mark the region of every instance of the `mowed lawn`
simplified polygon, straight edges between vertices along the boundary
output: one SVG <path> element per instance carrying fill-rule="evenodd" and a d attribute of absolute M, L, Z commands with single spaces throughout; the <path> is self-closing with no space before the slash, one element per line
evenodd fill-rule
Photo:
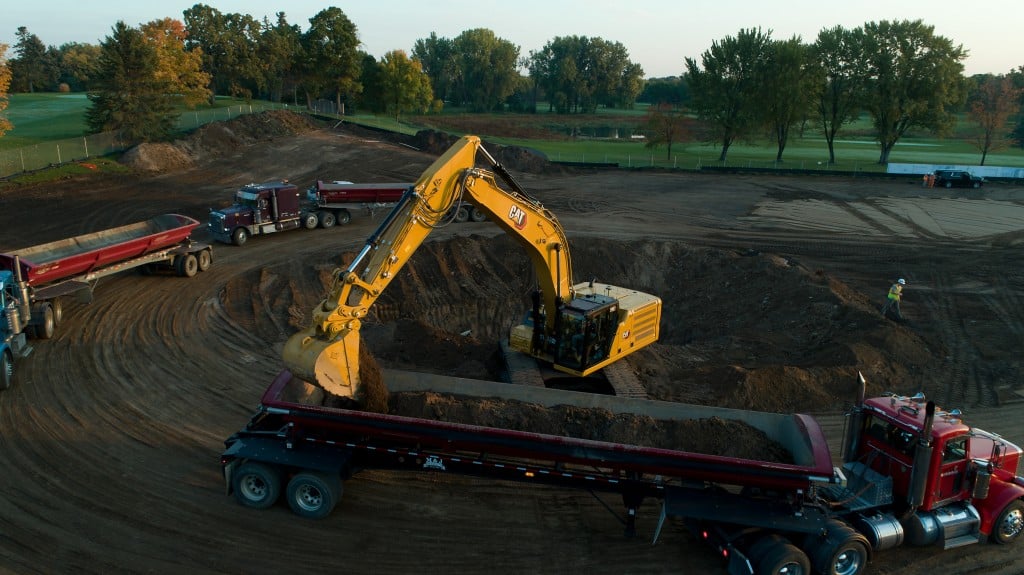
<path fill-rule="evenodd" d="M 44 94 L 9 94 L 6 115 L 14 127 L 0 138 L 0 149 L 18 148 L 48 141 L 79 137 L 86 135 L 85 112 L 91 103 L 84 93 L 60 94 L 46 93 Z"/>

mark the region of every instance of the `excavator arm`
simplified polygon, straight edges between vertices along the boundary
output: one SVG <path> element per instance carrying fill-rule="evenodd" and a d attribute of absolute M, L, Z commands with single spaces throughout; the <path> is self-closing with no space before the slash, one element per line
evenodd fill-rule
<path fill-rule="evenodd" d="M 524 192 L 509 173 L 482 147 L 478 137 L 464 136 L 438 159 L 415 182 L 345 270 L 335 270 L 333 282 L 324 300 L 313 310 L 311 325 L 288 339 L 283 352 L 284 362 L 295 376 L 314 383 L 332 394 L 361 401 L 363 393 L 359 367 L 359 334 L 362 318 L 431 232 L 445 222 L 457 201 L 468 200 L 523 246 L 533 263 L 539 285 L 532 309 L 522 324 L 511 329 L 511 347 L 552 363 L 556 368 L 583 376 L 657 339 L 661 299 L 634 291 L 596 283 L 573 285 L 571 261 L 564 231 L 553 214 Z M 641 339 L 633 334 L 631 319 L 637 306 L 648 309 Z M 489 163 L 493 172 L 475 167 L 478 151 Z M 498 175 L 512 191 L 500 188 L 494 176 Z M 624 297 L 632 306 L 623 312 Z"/>

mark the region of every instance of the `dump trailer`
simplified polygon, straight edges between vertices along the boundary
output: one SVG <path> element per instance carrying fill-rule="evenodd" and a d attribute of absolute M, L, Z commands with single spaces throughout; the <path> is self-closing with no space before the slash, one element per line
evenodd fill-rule
<path fill-rule="evenodd" d="M 208 244 L 192 241 L 190 235 L 200 222 L 184 215 L 164 214 L 144 221 L 0 254 L 0 308 L 3 312 L 3 320 L 0 324 L 0 337 L 2 341 L 0 386 L 9 386 L 14 376 L 14 360 L 32 352 L 26 338 L 50 339 L 61 322 L 65 298 L 73 297 L 79 301 L 88 302 L 99 279 L 127 270 L 137 268 L 146 273 L 166 270 L 185 277 L 191 277 L 209 268 L 213 261 L 212 247 Z"/>
<path fill-rule="evenodd" d="M 406 416 L 322 406 L 323 391 L 283 371 L 266 390 L 249 424 L 226 440 L 221 462 L 227 491 L 243 506 L 261 509 L 273 506 L 282 494 L 293 512 L 305 518 L 325 518 L 343 495 L 342 484 L 362 469 L 375 468 L 455 473 L 610 492 L 622 495 L 629 534 L 634 532 L 636 514 L 645 498 L 660 500 L 660 515 L 653 536 L 656 541 L 667 518 L 674 518 L 717 549 L 729 574 L 820 573 L 852 575 L 865 572 L 871 553 L 906 543 L 940 549 L 989 540 L 1005 544 L 1017 540 L 1023 528 L 1024 479 L 1017 474 L 1021 448 L 993 434 L 965 426 L 955 412 L 942 412 L 920 398 L 893 396 L 859 400 L 849 415 L 844 441 L 845 463 L 836 467 L 820 426 L 812 416 L 716 408 L 385 370 L 384 377 L 390 393 L 431 392 L 468 400 L 523 402 L 550 409 L 560 406 L 607 410 L 614 414 L 644 416 L 660 421 L 734 421 L 758 430 L 789 452 L 791 463 L 686 451 L 662 445 L 626 444 Z"/>
<path fill-rule="evenodd" d="M 310 214 L 314 214 L 318 225 L 323 228 L 329 228 L 337 224 L 341 225 L 348 224 L 352 217 L 352 210 L 359 208 L 372 215 L 378 209 L 391 208 L 399 201 L 408 188 L 413 185 L 409 183 L 355 183 L 347 181 L 333 181 L 327 182 L 319 180 L 307 191 L 305 210 Z"/>

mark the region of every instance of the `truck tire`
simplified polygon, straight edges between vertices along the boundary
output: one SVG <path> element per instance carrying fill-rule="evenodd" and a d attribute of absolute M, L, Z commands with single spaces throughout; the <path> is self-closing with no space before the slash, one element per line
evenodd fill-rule
<path fill-rule="evenodd" d="M 232 477 L 232 486 L 236 500 L 243 506 L 255 509 L 267 509 L 275 504 L 280 495 L 281 483 L 280 474 L 273 467 L 257 462 L 246 462 L 235 471 Z"/>
<path fill-rule="evenodd" d="M 469 220 L 470 215 L 469 210 L 465 207 L 461 207 L 457 209 L 453 220 L 457 223 L 463 223 Z"/>
<path fill-rule="evenodd" d="M 339 478 L 320 473 L 307 471 L 299 473 L 292 477 L 287 486 L 286 495 L 289 506 L 295 514 L 308 519 L 321 519 L 329 515 L 339 500 L 342 492 L 342 486 Z"/>
<path fill-rule="evenodd" d="M 248 239 L 249 235 L 248 231 L 244 228 L 241 227 L 234 230 L 232 234 L 232 243 L 239 247 L 244 245 Z"/>
<path fill-rule="evenodd" d="M 9 389 L 13 383 L 14 375 L 14 362 L 10 352 L 7 350 L 3 350 L 0 354 L 0 391 Z"/>
<path fill-rule="evenodd" d="M 35 323 L 32 327 L 31 335 L 38 339 L 50 339 L 54 336 L 56 327 L 54 317 L 53 308 L 49 302 L 42 302 L 41 304 L 37 304 L 32 311 L 32 316 L 41 318 L 39 322 Z"/>
<path fill-rule="evenodd" d="M 992 534 L 992 538 L 996 543 L 1005 545 L 1012 543 L 1018 539 L 1024 529 L 1024 502 L 1018 499 L 1013 501 L 1006 506 L 997 518 L 994 524 Z"/>
<path fill-rule="evenodd" d="M 213 258 L 211 249 L 203 249 L 197 253 L 198 269 L 201 272 L 205 272 L 212 266 Z"/>
<path fill-rule="evenodd" d="M 946 181 L 945 184 L 945 188 L 949 189 L 950 188 L 952 187 L 952 182 L 950 181 Z"/>
<path fill-rule="evenodd" d="M 316 228 L 319 224 L 319 220 L 317 214 L 312 212 L 308 212 L 303 215 L 303 224 L 305 228 L 311 230 Z"/>
<path fill-rule="evenodd" d="M 759 575 L 811 575 L 810 562 L 806 554 L 796 546 L 788 542 L 780 542 L 767 550 L 765 554 L 755 567 L 755 572 Z"/>
<path fill-rule="evenodd" d="M 470 214 L 470 218 L 473 222 L 477 222 L 477 223 L 486 221 L 487 217 L 485 213 L 478 209 L 479 208 L 474 207 Z"/>
<path fill-rule="evenodd" d="M 323 210 L 318 213 L 320 227 L 324 229 L 328 229 L 334 226 L 336 222 L 336 219 L 334 213 L 328 210 Z"/>
<path fill-rule="evenodd" d="M 195 276 L 198 272 L 198 260 L 195 254 L 188 253 L 179 257 L 176 261 L 176 270 L 179 276 L 191 278 Z"/>
<path fill-rule="evenodd" d="M 351 213 L 346 209 L 341 209 L 336 212 L 336 220 L 338 225 L 348 225 L 351 221 Z"/>
<path fill-rule="evenodd" d="M 55 327 L 59 327 L 62 322 L 63 316 L 63 302 L 61 298 L 57 297 L 50 300 L 50 304 L 53 312 L 53 318 Z"/>
<path fill-rule="evenodd" d="M 828 524 L 829 535 L 823 539 L 813 539 L 813 548 L 808 547 L 807 553 L 815 572 L 824 575 L 860 575 L 866 568 L 869 558 L 869 543 L 863 536 L 851 527 L 842 523 L 836 522 Z"/>

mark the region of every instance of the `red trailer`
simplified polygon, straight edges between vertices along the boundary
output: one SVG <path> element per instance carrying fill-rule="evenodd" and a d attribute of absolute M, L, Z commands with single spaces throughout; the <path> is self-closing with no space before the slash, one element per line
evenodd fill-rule
<path fill-rule="evenodd" d="M 31 318 L 26 325 L 28 334 L 45 339 L 51 338 L 61 319 L 63 308 L 61 298 L 72 295 L 87 302 L 98 279 L 136 267 L 147 273 L 165 269 L 186 277 L 192 277 L 199 271 L 205 271 L 213 264 L 212 247 L 208 244 L 191 241 L 190 234 L 201 222 L 183 215 L 165 214 L 148 220 L 0 254 L 0 270 L 9 270 L 15 280 L 20 308 L 28 311 L 21 316 Z"/>
<path fill-rule="evenodd" d="M 661 518 L 653 535 L 656 540 L 666 517 L 678 518 L 698 537 L 717 547 L 729 574 L 819 573 L 853 575 L 865 572 L 870 553 L 904 544 L 950 547 L 989 540 L 1009 544 L 1024 530 L 1024 479 L 1017 475 L 1021 449 L 993 434 L 970 428 L 921 399 L 896 396 L 858 401 L 844 437 L 845 464 L 835 468 L 821 428 L 811 416 L 734 410 L 389 371 L 384 376 L 390 392 L 423 391 L 495 401 L 516 400 L 549 408 L 561 405 L 648 416 L 657 420 L 727 419 L 756 428 L 790 452 L 792 463 L 721 456 L 639 444 L 610 443 L 570 437 L 320 406 L 321 391 L 282 372 L 268 388 L 247 427 L 228 438 L 221 460 L 227 491 L 248 508 L 269 508 L 283 495 L 295 514 L 313 519 L 329 515 L 342 493 L 342 481 L 369 467 L 459 473 L 620 493 L 626 509 L 627 532 L 633 531 L 635 515 L 645 497 L 661 500 Z M 887 434 L 886 439 L 874 438 L 879 427 Z M 941 489 L 941 499 L 924 495 Z"/>

